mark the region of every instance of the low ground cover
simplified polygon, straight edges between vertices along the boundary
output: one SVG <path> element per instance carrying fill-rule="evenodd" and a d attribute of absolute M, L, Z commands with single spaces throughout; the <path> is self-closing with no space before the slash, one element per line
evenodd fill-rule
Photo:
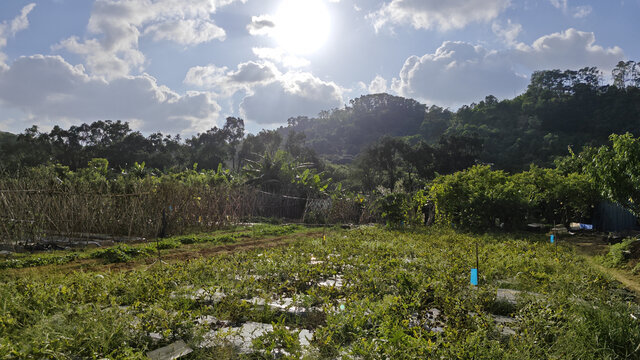
<path fill-rule="evenodd" d="M 158 256 L 158 250 L 176 249 L 185 245 L 198 244 L 215 245 L 236 243 L 248 239 L 259 239 L 271 236 L 286 235 L 299 231 L 303 231 L 301 227 L 294 225 L 281 226 L 267 225 L 258 225 L 254 226 L 242 226 L 220 231 L 177 236 L 135 244 L 128 244 L 124 243 L 109 247 L 97 249 L 82 249 L 71 251 L 61 251 L 26 253 L 13 254 L 9 257 L 0 260 L 0 269 L 34 267 L 46 265 L 62 265 L 76 260 L 91 259 L 99 259 L 107 263 L 119 263 L 126 262 L 139 258 Z"/>
<path fill-rule="evenodd" d="M 638 357 L 640 341 L 640 310 L 629 293 L 591 267 L 569 247 L 560 246 L 557 251 L 540 235 L 469 235 L 446 229 L 391 231 L 372 226 L 349 230 L 334 230 L 300 238 L 284 246 L 229 253 L 185 261 L 136 266 L 126 271 L 110 272 L 89 271 L 68 273 L 25 271 L 23 276 L 4 276 L 0 271 L 0 358 L 145 358 L 148 352 L 182 339 L 193 351 L 184 359 L 214 358 L 413 358 L 572 359 L 621 359 Z M 469 285 L 469 269 L 475 266 L 475 244 L 479 247 L 480 287 Z M 243 337 L 251 330 L 256 336 Z"/>

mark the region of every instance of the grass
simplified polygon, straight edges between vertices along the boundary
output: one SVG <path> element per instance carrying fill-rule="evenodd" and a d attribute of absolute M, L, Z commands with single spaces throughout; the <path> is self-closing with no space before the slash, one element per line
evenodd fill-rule
<path fill-rule="evenodd" d="M 248 239 L 259 239 L 272 236 L 281 236 L 304 230 L 300 227 L 295 225 L 278 226 L 265 224 L 248 227 L 237 227 L 232 230 L 224 230 L 216 232 L 195 234 L 180 236 L 175 236 L 160 240 L 157 244 L 153 241 L 146 243 L 129 245 L 125 244 L 119 244 L 111 247 L 84 251 L 80 250 L 72 251 L 59 251 L 15 254 L 10 258 L 0 260 L 0 269 L 14 269 L 52 265 L 63 265 L 77 260 L 92 259 L 100 259 L 107 263 L 122 263 L 141 258 L 156 256 L 158 249 L 163 250 L 177 249 L 184 245 L 199 244 L 217 245 L 234 243 Z"/>
<path fill-rule="evenodd" d="M 0 275 L 0 358 L 144 358 L 144 353 L 182 338 L 196 350 L 184 359 L 225 358 L 271 358 L 276 354 L 310 358 L 465 358 L 520 359 L 558 358 L 567 359 L 623 359 L 639 357 L 640 323 L 629 316 L 640 311 L 627 292 L 575 254 L 570 247 L 560 246 L 556 257 L 554 248 L 542 236 L 497 234 L 468 236 L 446 228 L 401 232 L 371 227 L 347 231 L 333 229 L 322 235 L 301 237 L 287 246 L 263 248 L 165 264 L 137 267 L 125 272 L 26 272 L 20 277 Z M 213 326 L 195 321 L 206 315 L 238 325 L 248 321 L 274 323 L 274 330 L 253 342 L 254 355 L 240 355 L 222 341 L 206 348 L 198 347 Z M 269 300 L 289 296 L 299 305 L 323 310 L 314 316 L 294 316 L 266 307 L 255 307 L 242 299 L 261 298 Z M 494 296 L 499 286 L 540 294 L 525 297 L 515 305 L 502 302 Z M 475 242 L 480 245 L 480 287 L 469 286 L 469 269 L 475 266 Z M 514 336 L 503 335 L 492 314 L 513 317 Z M 292 229 L 273 227 L 246 231 L 249 236 L 282 236 Z M 310 348 L 303 352 L 295 334 L 304 328 L 315 331 Z M 434 332 L 427 325 L 432 308 L 442 312 L 443 332 Z M 344 286 L 321 286 L 322 281 L 340 276 Z M 207 243 L 185 245 L 176 237 L 165 241 L 172 246 L 203 246 Z M 227 294 L 217 302 L 207 301 L 207 295 Z M 149 333 L 161 334 L 161 340 L 154 340 Z M 208 238 L 202 234 L 194 238 Z"/>

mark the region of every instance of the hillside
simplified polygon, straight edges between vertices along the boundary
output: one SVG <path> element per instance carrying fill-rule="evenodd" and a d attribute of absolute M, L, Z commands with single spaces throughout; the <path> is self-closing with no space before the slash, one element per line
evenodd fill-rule
<path fill-rule="evenodd" d="M 2 146 L 2 144 L 15 141 L 15 139 L 18 137 L 12 133 L 0 131 L 0 146 Z"/>
<path fill-rule="evenodd" d="M 497 168 L 515 171 L 528 168 L 530 164 L 550 166 L 556 157 L 568 155 L 568 146 L 577 152 L 585 145 L 595 146 L 605 144 L 610 134 L 630 132 L 635 135 L 640 135 L 640 89 L 635 86 L 600 86 L 602 79 L 595 68 L 586 68 L 579 71 L 565 71 L 553 70 L 534 73 L 530 84 L 526 92 L 514 98 L 500 101 L 495 97 L 490 95 L 478 103 L 463 106 L 455 112 L 436 106 L 427 106 L 414 100 L 385 94 L 368 95 L 352 100 L 346 108 L 323 112 L 316 118 L 301 117 L 289 119 L 289 125 L 279 130 L 284 134 L 293 131 L 306 133 L 306 145 L 327 159 L 339 163 L 349 163 L 364 149 L 383 136 L 408 137 L 410 144 L 421 140 L 429 144 L 436 144 L 442 136 L 464 136 L 481 140 L 484 147 L 478 158 L 480 162 L 493 164 Z"/>

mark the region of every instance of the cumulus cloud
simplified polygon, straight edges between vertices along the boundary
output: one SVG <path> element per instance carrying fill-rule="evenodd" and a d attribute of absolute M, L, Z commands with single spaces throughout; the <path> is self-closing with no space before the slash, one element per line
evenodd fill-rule
<path fill-rule="evenodd" d="M 617 62 L 625 56 L 619 47 L 605 48 L 595 44 L 595 34 L 569 29 L 563 32 L 547 35 L 538 39 L 531 45 L 519 43 L 512 48 L 501 51 L 490 50 L 482 46 L 461 42 L 444 42 L 434 53 L 409 57 L 402 68 L 398 77 L 393 80 L 392 88 L 400 94 L 447 106 L 453 106 L 476 101 L 490 94 L 500 97 L 510 96 L 523 90 L 528 82 L 527 78 L 519 73 L 519 69 L 528 73 L 536 70 L 555 69 L 577 69 L 587 66 L 597 66 L 605 71 L 614 67 Z"/>
<path fill-rule="evenodd" d="M 316 116 L 320 111 L 341 106 L 343 102 L 343 91 L 336 83 L 323 81 L 309 73 L 303 72 L 288 72 L 275 81 L 253 88 L 252 94 L 245 97 L 240 105 L 240 111 L 245 118 L 260 124 L 271 124 L 284 123 L 288 118 L 299 115 L 306 116 Z"/>
<path fill-rule="evenodd" d="M 394 79 L 393 88 L 401 95 L 420 99 L 439 104 L 454 105 L 475 101 L 489 94 L 500 96 L 512 94 L 515 89 L 520 90 L 526 83 L 526 79 L 514 71 L 510 62 L 497 52 L 488 50 L 481 46 L 476 46 L 462 42 L 452 42 L 446 41 L 432 54 L 427 54 L 421 57 L 412 56 L 407 59 L 400 73 L 399 79 Z"/>
<path fill-rule="evenodd" d="M 154 41 L 167 40 L 186 45 L 193 45 L 214 40 L 224 40 L 226 35 L 223 29 L 217 26 L 211 19 L 211 15 L 216 12 L 217 8 L 239 0 L 193 0 L 188 2 L 173 0 L 95 0 L 87 29 L 90 34 L 95 36 L 81 41 L 75 36 L 61 42 L 58 46 L 86 57 L 87 66 L 95 74 L 111 79 L 129 74 L 133 68 L 140 71 L 145 59 L 143 54 L 138 50 L 138 42 L 141 35 L 149 35 Z"/>
<path fill-rule="evenodd" d="M 515 60 L 534 70 L 557 68 L 562 69 L 574 69 L 589 66 L 596 66 L 604 70 L 612 69 L 617 62 L 624 58 L 624 51 L 618 47 L 606 48 L 595 44 L 595 34 L 591 32 L 584 32 L 571 28 L 561 32 L 543 36 L 536 40 L 531 46 L 520 44 L 513 54 Z"/>
<path fill-rule="evenodd" d="M 29 25 L 28 14 L 35 8 L 36 4 L 34 3 L 30 3 L 22 8 L 20 14 L 8 22 L 6 21 L 0 23 L 0 50 L 6 46 L 9 37 L 13 37 L 20 31 L 27 29 Z M 0 51 L 0 70 L 6 68 L 5 62 L 6 60 L 6 55 Z"/>
<path fill-rule="evenodd" d="M 376 75 L 376 76 L 371 82 L 368 87 L 368 89 L 369 93 L 373 94 L 378 93 L 382 93 L 387 92 L 387 81 L 382 76 L 378 75 Z"/>
<path fill-rule="evenodd" d="M 218 67 L 212 64 L 210 65 L 193 67 L 189 69 L 183 83 L 197 86 L 203 88 L 212 89 L 221 94 L 228 96 L 233 94 L 241 89 L 250 90 L 252 86 L 274 80 L 281 75 L 275 66 L 271 63 L 258 63 L 251 61 L 237 65 L 236 71 L 231 71 L 226 67 Z"/>
<path fill-rule="evenodd" d="M 305 67 L 310 65 L 310 61 L 304 58 L 292 55 L 280 48 L 255 47 L 251 49 L 255 55 L 262 59 L 268 60 L 282 65 L 287 68 L 300 68 Z"/>
<path fill-rule="evenodd" d="M 511 0 L 487 0 L 483 1 L 469 0 L 394 0 L 385 4 L 376 12 L 369 14 L 368 18 L 372 19 L 376 32 L 386 26 L 410 24 L 417 29 L 437 29 L 441 31 L 463 28 L 470 23 L 479 22 L 488 22 L 494 19 L 509 6 Z"/>
<path fill-rule="evenodd" d="M 281 73 L 273 63 L 248 61 L 237 66 L 235 70 L 214 65 L 192 67 L 188 71 L 183 83 L 214 91 L 221 96 L 230 97 L 238 92 L 243 91 L 243 99 L 239 106 L 240 113 L 246 120 L 261 124 L 271 124 L 284 123 L 289 117 L 301 115 L 314 116 L 320 111 L 342 105 L 344 89 L 333 82 L 324 81 L 307 72 L 291 71 Z"/>
<path fill-rule="evenodd" d="M 118 119 L 134 122 L 141 130 L 149 132 L 157 131 L 170 132 L 195 132 L 208 128 L 218 117 L 220 108 L 209 93 L 195 92 L 182 96 L 157 83 L 156 79 L 146 74 L 138 76 L 128 76 L 108 81 L 102 78 L 88 75 L 82 65 L 72 66 L 59 56 L 34 55 L 17 59 L 8 69 L 0 73 L 0 104 L 7 108 L 19 109 L 29 117 L 36 117 L 41 122 L 57 123 L 82 122 L 104 119 Z"/>

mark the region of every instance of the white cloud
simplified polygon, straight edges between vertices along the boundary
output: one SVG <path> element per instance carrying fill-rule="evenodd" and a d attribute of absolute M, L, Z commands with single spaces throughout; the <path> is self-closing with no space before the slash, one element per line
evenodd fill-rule
<path fill-rule="evenodd" d="M 576 7 L 573 13 L 573 17 L 578 18 L 582 18 L 586 17 L 592 13 L 593 9 L 590 5 L 586 5 L 584 6 L 580 6 Z"/>
<path fill-rule="evenodd" d="M 36 4 L 34 3 L 30 3 L 22 8 L 20 15 L 15 18 L 11 21 L 10 28 L 10 32 L 13 37 L 18 32 L 27 29 L 29 25 L 28 17 L 27 17 L 30 12 L 35 8 Z"/>
<path fill-rule="evenodd" d="M 421 57 L 412 56 L 407 59 L 400 73 L 399 79 L 393 79 L 393 89 L 403 96 L 412 97 L 441 105 L 449 106 L 476 101 L 487 95 L 492 94 L 499 97 L 513 94 L 513 90 L 519 90 L 526 85 L 526 79 L 516 73 L 507 59 L 497 52 L 488 50 L 482 47 L 460 42 L 445 42 L 432 54 L 427 54 Z"/>
<path fill-rule="evenodd" d="M 146 74 L 123 77 L 109 81 L 87 74 L 82 65 L 72 66 L 59 56 L 34 55 L 17 59 L 6 71 L 0 72 L 0 104 L 6 108 L 20 110 L 30 118 L 37 118 L 40 124 L 53 123 L 86 122 L 104 119 L 123 120 L 132 122 L 143 131 L 150 132 L 158 131 L 169 132 L 197 132 L 210 127 L 218 117 L 220 108 L 210 94 L 195 92 L 182 96 L 157 83 L 156 79 Z"/>
<path fill-rule="evenodd" d="M 568 7 L 568 5 L 567 0 L 549 0 L 552 5 L 557 8 L 562 10 L 566 10 Z"/>
<path fill-rule="evenodd" d="M 194 45 L 215 40 L 224 40 L 226 36 L 225 30 L 219 27 L 210 21 L 201 19 L 192 19 L 186 20 L 178 19 L 180 20 L 171 21 L 158 24 L 153 24 L 145 29 L 145 34 L 153 34 L 154 41 L 166 40 L 185 45 Z"/>
<path fill-rule="evenodd" d="M 595 44 L 595 34 L 591 32 L 584 32 L 571 28 L 561 32 L 543 36 L 538 39 L 530 46 L 519 44 L 513 55 L 516 61 L 521 63 L 534 70 L 558 68 L 559 69 L 575 69 L 587 66 L 595 66 L 605 70 L 612 69 L 618 62 L 624 58 L 624 53 L 622 49 L 616 46 L 612 48 L 605 48 Z"/>
<path fill-rule="evenodd" d="M 252 16 L 251 23 L 247 25 L 248 32 L 252 35 L 262 35 L 269 36 L 273 33 L 275 26 L 275 21 L 272 15 L 261 15 L 259 16 Z"/>
<path fill-rule="evenodd" d="M 512 96 L 526 87 L 528 79 L 519 73 L 518 68 L 529 73 L 536 70 L 559 69 L 577 69 L 588 66 L 596 66 L 605 71 L 612 69 L 619 60 L 624 58 L 624 53 L 619 47 L 605 48 L 595 44 L 595 34 L 569 29 L 563 32 L 547 35 L 537 39 L 531 46 L 521 43 L 515 44 L 514 48 L 501 51 L 490 50 L 478 45 L 461 42 L 444 42 L 435 53 L 408 57 L 398 77 L 393 80 L 392 88 L 401 95 L 411 97 L 445 106 L 453 106 L 480 100 L 485 96 L 490 94 L 500 97 Z"/>
<path fill-rule="evenodd" d="M 568 0 L 549 0 L 552 6 L 556 8 L 561 10 L 565 14 L 569 14 L 576 18 L 583 18 L 587 16 L 592 13 L 593 8 L 589 5 L 585 5 L 573 7 L 569 7 Z"/>
<path fill-rule="evenodd" d="M 372 94 L 378 93 L 382 93 L 387 92 L 387 82 L 382 76 L 378 75 L 376 75 L 376 76 L 371 82 L 368 87 L 368 92 Z"/>
<path fill-rule="evenodd" d="M 321 111 L 341 106 L 343 102 L 343 90 L 336 83 L 323 81 L 309 73 L 303 72 L 288 72 L 275 81 L 254 87 L 251 94 L 245 97 L 240 105 L 240 110 L 244 118 L 259 124 L 270 124 L 285 123 L 288 118 L 299 115 L 306 116 L 315 116 Z"/>
<path fill-rule="evenodd" d="M 300 68 L 305 67 L 310 65 L 310 61 L 304 58 L 289 54 L 281 48 L 275 48 L 261 47 L 257 48 L 255 47 L 251 49 L 255 55 L 262 59 L 269 60 L 281 64 L 287 68 Z"/>
<path fill-rule="evenodd" d="M 486 0 L 482 1 L 472 0 L 391 0 L 391 2 L 384 4 L 381 9 L 367 16 L 373 21 L 376 32 L 388 25 L 392 26 L 396 24 L 400 25 L 409 24 L 418 29 L 437 29 L 441 31 L 463 28 L 470 23 L 479 22 L 488 22 L 494 19 L 509 6 L 511 0 Z"/>
<path fill-rule="evenodd" d="M 14 18 L 9 22 L 5 21 L 0 24 L 0 50 L 6 46 L 9 37 L 13 37 L 20 31 L 27 29 L 29 25 L 28 14 L 35 8 L 36 4 L 35 3 L 31 3 L 23 7 L 19 15 Z M 6 59 L 6 55 L 0 51 L 0 70 L 6 69 L 7 65 L 5 63 Z"/>
<path fill-rule="evenodd" d="M 183 83 L 197 86 L 203 88 L 212 89 L 221 94 L 229 96 L 242 89 L 250 91 L 251 87 L 261 83 L 271 82 L 281 75 L 275 66 L 270 63 L 258 63 L 251 61 L 237 65 L 236 71 L 231 71 L 226 67 L 218 67 L 212 64 L 210 65 L 193 67 L 189 69 Z"/>
<path fill-rule="evenodd" d="M 273 63 L 249 61 L 238 65 L 235 70 L 230 70 L 226 67 L 219 67 L 215 65 L 200 66 L 189 69 L 185 78 L 184 83 L 212 90 L 224 97 L 230 97 L 240 91 L 244 91 L 244 97 L 240 105 L 240 113 L 246 120 L 261 124 L 271 124 L 284 123 L 289 117 L 301 115 L 313 116 L 322 110 L 333 108 L 342 104 L 344 90 L 334 82 L 324 81 L 307 72 L 291 71 L 282 74 Z"/>
<path fill-rule="evenodd" d="M 495 35 L 499 37 L 508 45 L 516 45 L 516 40 L 522 30 L 522 25 L 520 24 L 514 23 L 509 19 L 505 25 L 503 25 L 497 22 L 493 22 L 492 26 L 492 30 Z"/>
<path fill-rule="evenodd" d="M 127 75 L 134 69 L 140 71 L 145 60 L 144 56 L 138 49 L 138 42 L 141 35 L 149 35 L 156 41 L 167 40 L 186 45 L 193 45 L 214 40 L 224 40 L 226 33 L 211 20 L 211 15 L 216 12 L 217 8 L 239 0 L 193 0 L 188 2 L 176 0 L 95 0 L 87 29 L 90 34 L 96 36 L 82 41 L 75 37 L 64 40 L 58 46 L 86 57 L 87 65 L 93 74 L 111 79 Z"/>

